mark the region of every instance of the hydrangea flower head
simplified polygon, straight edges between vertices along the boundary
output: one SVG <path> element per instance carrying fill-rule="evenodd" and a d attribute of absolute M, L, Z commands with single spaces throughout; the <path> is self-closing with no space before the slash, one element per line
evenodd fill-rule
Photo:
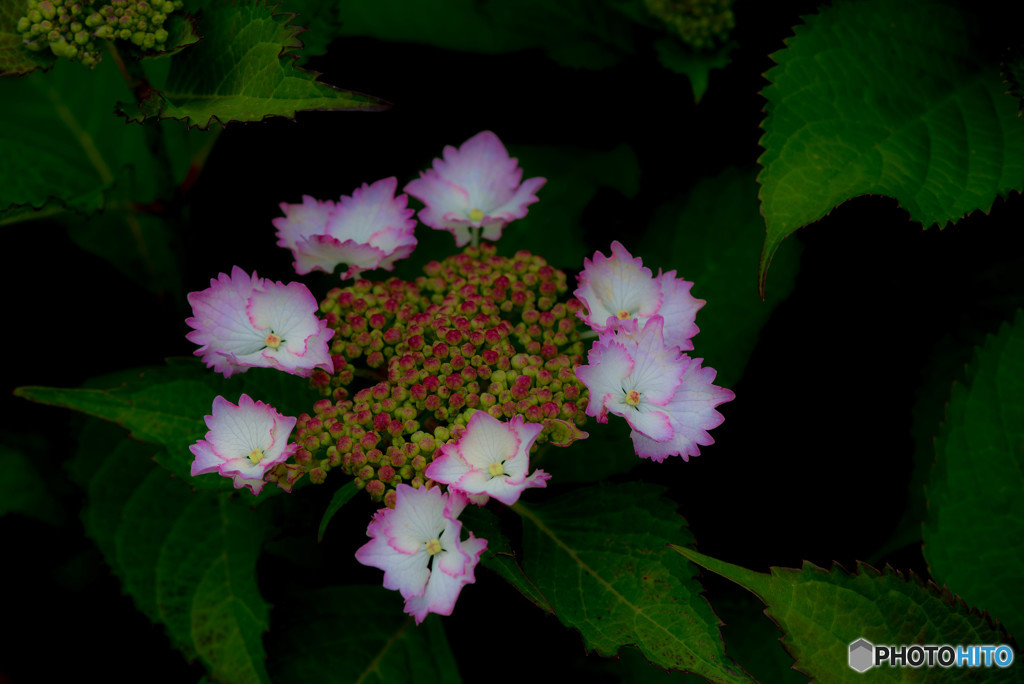
<path fill-rule="evenodd" d="M 487 542 L 472 535 L 466 540 L 461 540 L 461 523 L 456 519 L 468 502 L 464 494 L 458 491 L 442 494 L 439 488 L 414 488 L 405 484 L 397 486 L 395 507 L 378 509 L 367 530 L 370 541 L 356 551 L 356 557 L 359 563 L 384 570 L 384 587 L 399 591 L 405 599 L 405 611 L 414 616 L 418 625 L 431 612 L 450 616 L 463 585 L 475 582 L 474 571 Z"/>
<path fill-rule="evenodd" d="M 193 476 L 215 472 L 233 479 L 235 488 L 248 487 L 255 496 L 261 492 L 264 482 L 264 474 L 270 469 L 288 459 L 299 446 L 288 441 L 297 419 L 281 415 L 271 406 L 254 400 L 242 393 L 237 406 L 220 395 L 213 400 L 212 414 L 204 418 L 209 430 L 204 439 L 189 447 L 195 458 L 190 469 Z"/>
<path fill-rule="evenodd" d="M 678 349 L 666 347 L 662 331 L 663 321 L 662 316 L 652 316 L 641 329 L 636 319 L 624 319 L 620 324 L 620 332 L 611 331 L 602 335 L 588 352 L 588 365 L 576 368 L 576 375 L 589 389 L 589 401 L 586 414 L 597 418 L 599 422 L 607 422 L 607 413 L 624 417 L 632 428 L 655 441 L 664 441 L 673 438 L 673 428 L 665 407 L 675 395 L 689 361 Z"/>
<path fill-rule="evenodd" d="M 695 323 L 696 313 L 706 303 L 689 294 L 693 283 L 675 277 L 676 271 L 661 273 L 655 277 L 650 269 L 644 267 L 639 257 L 634 258 L 620 242 L 614 241 L 611 246 L 612 256 L 607 258 L 600 252 L 595 253 L 593 260 L 584 259 L 584 269 L 578 277 L 579 287 L 573 294 L 585 304 L 587 311 L 578 314 L 591 328 L 599 332 L 607 331 L 619 320 L 637 319 L 642 327 L 653 315 L 661 315 L 664 320 L 664 335 L 667 346 L 687 350 L 693 349 L 691 339 L 699 331 Z"/>
<path fill-rule="evenodd" d="M 669 456 L 680 455 L 685 462 L 691 456 L 699 456 L 699 446 L 706 446 L 715 443 L 708 431 L 721 424 L 725 418 L 714 408 L 721 404 L 732 400 L 736 397 L 732 391 L 712 384 L 716 376 L 715 369 L 701 367 L 702 359 L 690 359 L 675 395 L 663 408 L 669 418 L 673 431 L 672 438 L 658 442 L 633 429 L 631 436 L 638 456 L 660 462 Z"/>
<path fill-rule="evenodd" d="M 539 469 L 528 475 L 530 450 L 543 428 L 540 423 L 526 423 L 521 415 L 517 415 L 507 422 L 500 421 L 485 411 L 478 410 L 470 417 L 465 430 L 457 442 L 441 446 L 441 452 L 425 471 L 426 476 L 438 482 L 449 485 L 449 489 L 463 490 L 475 503 L 484 504 L 491 496 L 508 505 L 515 503 L 526 487 L 545 487 L 550 475 Z"/>
<path fill-rule="evenodd" d="M 395 261 L 409 256 L 417 244 L 413 231 L 417 222 L 412 218 L 414 211 L 406 208 L 408 197 L 403 194 L 396 197 L 397 179 L 392 176 L 357 188 L 351 196 L 342 196 L 339 203 L 319 201 L 304 195 L 302 204 L 279 204 L 286 216 L 274 219 L 273 224 L 277 229 L 278 245 L 290 249 L 293 253 L 296 272 L 303 275 L 317 269 L 331 274 L 338 264 L 348 264 L 341 278 L 353 278 L 362 271 L 378 268 L 393 270 Z"/>
<path fill-rule="evenodd" d="M 526 216 L 528 205 L 538 201 L 535 192 L 547 182 L 545 178 L 535 177 L 522 182 L 522 170 L 518 166 L 518 160 L 510 157 L 505 147 L 493 132 L 484 131 L 469 139 L 458 148 L 446 146 L 443 151 L 443 158 L 434 160 L 432 168 L 420 173 L 421 177 L 406 185 L 404 191 L 422 201 L 426 206 L 419 214 L 420 220 L 431 228 L 451 231 L 459 248 L 471 241 L 470 228 L 482 229 L 482 239 L 494 241 L 501 237 L 502 229 L 509 222 Z"/>
<path fill-rule="evenodd" d="M 318 303 L 306 286 L 297 282 L 285 284 L 251 276 L 235 265 L 230 276 L 221 272 L 208 289 L 189 293 L 187 298 L 193 310 L 193 316 L 185 320 L 193 330 L 185 337 L 200 346 L 194 355 L 201 356 L 205 364 L 228 377 L 235 373 L 245 372 L 252 367 L 270 367 L 307 378 L 317 367 L 333 373 L 333 363 L 327 345 L 334 331 L 327 327 L 327 323 L 317 318 Z"/>

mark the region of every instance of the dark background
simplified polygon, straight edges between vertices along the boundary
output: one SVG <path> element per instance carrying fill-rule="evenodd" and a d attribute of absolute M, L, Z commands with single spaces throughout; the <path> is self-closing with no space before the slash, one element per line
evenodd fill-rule
<path fill-rule="evenodd" d="M 803 243 L 802 267 L 794 290 L 765 327 L 734 401 L 720 408 L 727 419 L 698 459 L 642 465 L 629 476 L 668 484 L 703 552 L 759 571 L 774 565 L 796 567 L 805 559 L 824 566 L 872 558 L 889 537 L 906 506 L 912 464 L 911 411 L 934 350 L 947 343 L 967 349 L 1009 317 L 1021 300 L 1024 203 L 1016 196 L 943 231 L 921 229 L 890 199 L 865 197 L 850 201 L 790 239 Z M 228 126 L 193 192 L 191 218 L 182 236 L 185 291 L 205 288 L 211 277 L 235 264 L 275 279 L 289 279 L 290 257 L 272 244 L 277 202 L 347 193 L 359 183 L 397 174 L 403 184 L 446 144 L 457 144 L 484 128 L 496 131 L 506 144 L 553 144 L 605 150 L 627 142 L 641 161 L 641 191 L 634 200 L 603 190 L 584 217 L 589 249 L 606 251 L 612 238 L 633 246 L 653 207 L 730 165 L 751 165 L 759 154 L 762 74 L 799 15 L 814 10 L 815 2 L 763 3 L 739 1 L 736 5 L 738 49 L 729 68 L 713 72 L 705 99 L 695 107 L 686 79 L 659 68 L 650 50 L 600 73 L 561 68 L 539 51 L 490 57 L 352 38 L 333 42 L 328 56 L 308 64 L 337 86 L 372 94 L 394 103 L 392 111 L 376 114 L 305 113 L 292 120 Z M 42 681 L 72 674 L 114 681 L 197 681 L 203 672 L 170 649 L 163 631 L 134 610 L 77 519 L 84 495 L 65 476 L 61 463 L 75 450 L 74 416 L 4 396 L 4 437 L 34 454 L 67 515 L 59 528 L 10 514 L 0 518 L 0 538 L 5 541 L 2 614 L 9 634 L 0 648 L 0 681 Z M 97 374 L 193 353 L 184 336 L 184 296 L 157 301 L 99 258 L 76 247 L 58 224 L 38 222 L 5 227 L 7 266 L 3 275 L 9 385 L 74 385 Z M 445 624 L 467 682 L 484 667 L 499 680 L 536 676 L 541 661 L 545 679 L 571 675 L 584 655 L 581 637 L 538 611 L 485 569 Z M 352 577 L 357 536 L 314 552 L 327 584 L 333 571 Z M 260 566 L 261 586 L 272 604 L 292 565 L 270 555 Z M 928 575 L 918 544 L 885 556 L 895 567 Z M 498 605 L 508 619 L 493 631 L 479 628 Z M 713 577 L 705 582 L 712 602 L 732 589 Z M 529 647 L 529 659 L 504 658 L 495 666 L 495 652 Z M 308 495 L 310 510 L 324 510 L 329 493 Z M 756 288 L 757 254 L 751 254 L 749 278 Z"/>

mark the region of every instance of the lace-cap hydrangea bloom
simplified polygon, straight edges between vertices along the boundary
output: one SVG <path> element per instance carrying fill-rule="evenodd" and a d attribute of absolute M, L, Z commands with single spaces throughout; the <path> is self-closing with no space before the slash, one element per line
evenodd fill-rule
<path fill-rule="evenodd" d="M 462 524 L 456 519 L 468 502 L 464 494 L 458 491 L 442 494 L 439 488 L 415 488 L 401 483 L 396 490 L 396 503 L 393 509 L 385 507 L 377 511 L 367 530 L 371 540 L 355 552 L 359 563 L 384 570 L 384 587 L 399 591 L 406 600 L 405 611 L 414 616 L 418 625 L 431 612 L 450 616 L 463 585 L 475 582 L 474 570 L 488 541 L 470 536 L 465 540 L 460 540 Z"/>
<path fill-rule="evenodd" d="M 603 334 L 588 352 L 588 365 L 577 367 L 576 377 L 588 387 L 590 399 L 585 414 L 596 417 L 599 422 L 607 422 L 608 412 L 625 418 L 631 427 L 654 441 L 661 442 L 672 439 L 674 432 L 670 418 L 665 408 L 675 395 L 689 362 L 677 349 L 666 347 L 663 336 L 663 320 L 661 316 L 652 316 L 641 330 L 636 319 L 623 319 L 619 325 L 619 333 L 612 331 Z"/>
<path fill-rule="evenodd" d="M 318 303 L 306 286 L 297 282 L 285 284 L 250 276 L 235 265 L 230 276 L 223 273 L 213 280 L 209 289 L 189 293 L 187 298 L 193 309 L 193 316 L 185 322 L 194 329 L 185 337 L 200 346 L 194 355 L 201 356 L 206 365 L 228 377 L 235 373 L 245 372 L 252 367 L 270 367 L 308 378 L 317 367 L 333 374 L 333 364 L 327 343 L 335 332 L 316 316 L 319 309 Z"/>
<path fill-rule="evenodd" d="M 242 393 L 237 406 L 220 395 L 213 400 L 212 414 L 204 417 L 209 430 L 204 439 L 189 447 L 195 458 L 190 469 L 193 476 L 215 472 L 233 479 L 235 488 L 248 487 L 255 496 L 260 493 L 264 484 L 264 474 L 270 469 L 288 459 L 299 446 L 288 439 L 298 419 L 281 415 L 271 406 L 254 400 Z"/>
<path fill-rule="evenodd" d="M 643 266 L 640 257 L 634 258 L 620 242 L 614 241 L 611 246 L 612 256 L 607 258 L 600 252 L 595 253 L 593 260 L 584 259 L 584 269 L 578 277 L 579 287 L 573 294 L 586 305 L 586 312 L 581 311 L 577 314 L 593 329 L 605 333 L 614 323 L 611 317 L 621 320 L 636 319 L 643 325 L 655 314 L 664 317 L 664 337 L 667 346 L 679 348 L 684 351 L 693 349 L 692 338 L 700 331 L 695 323 L 697 311 L 705 304 L 704 300 L 694 298 L 690 293 L 693 283 L 675 277 L 675 270 L 654 277 L 651 270 Z"/>
<path fill-rule="evenodd" d="M 464 492 L 477 504 L 482 505 L 492 496 L 506 505 L 514 504 L 526 487 L 545 487 L 550 475 L 538 469 L 528 476 L 530 450 L 543 428 L 539 423 L 524 423 L 524 417 L 517 415 L 507 422 L 500 421 L 483 410 L 477 410 L 469 419 L 466 429 L 458 441 L 441 447 L 442 453 L 426 468 L 425 475 L 429 478 Z"/>
<path fill-rule="evenodd" d="M 395 261 L 409 256 L 418 242 L 413 234 L 416 222 L 412 217 L 414 210 L 406 208 L 408 197 L 403 194 L 396 197 L 397 179 L 393 176 L 357 188 L 351 196 L 342 196 L 338 205 L 331 201 L 319 201 L 304 195 L 302 204 L 279 204 L 286 217 L 275 218 L 272 223 L 277 229 L 278 245 L 292 250 L 296 272 L 301 275 L 316 270 L 332 273 L 338 264 L 348 264 L 348 269 L 340 277 L 353 278 L 362 271 L 376 269 L 393 270 Z"/>
<path fill-rule="evenodd" d="M 419 214 L 420 220 L 431 228 L 451 231 L 459 248 L 472 241 L 470 228 L 482 229 L 482 239 L 494 241 L 501 237 L 502 229 L 508 222 L 527 216 L 527 206 L 539 200 L 534 193 L 546 183 L 546 178 L 536 177 L 522 181 L 522 170 L 518 166 L 518 160 L 510 157 L 505 147 L 493 132 L 484 131 L 468 139 L 459 149 L 447 145 L 443 151 L 443 159 L 434 159 L 433 168 L 421 172 L 421 177 L 405 185 L 404 191 L 422 201 L 426 206 Z"/>
<path fill-rule="evenodd" d="M 736 397 L 732 391 L 712 384 L 716 376 L 715 369 L 701 367 L 702 359 L 690 359 L 675 395 L 663 408 L 669 418 L 674 434 L 669 440 L 656 441 L 634 429 L 631 435 L 637 455 L 660 462 L 669 456 L 680 455 L 685 462 L 691 456 L 699 456 L 699 447 L 713 444 L 714 440 L 707 431 L 723 423 L 724 417 L 714 408 L 721 404 L 732 400 Z"/>

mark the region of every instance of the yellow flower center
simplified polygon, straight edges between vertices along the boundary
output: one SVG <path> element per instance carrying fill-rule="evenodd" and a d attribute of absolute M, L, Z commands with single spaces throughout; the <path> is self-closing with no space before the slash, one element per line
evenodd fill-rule
<path fill-rule="evenodd" d="M 619 319 L 623 320 L 631 318 L 631 315 L 629 311 L 623 309 L 623 310 L 618 311 L 616 315 Z"/>
<path fill-rule="evenodd" d="M 264 455 L 261 449 L 255 448 L 249 453 L 248 457 L 253 464 L 259 464 L 262 459 Z"/>
<path fill-rule="evenodd" d="M 475 223 L 479 222 L 483 219 L 484 215 L 483 211 L 478 208 L 475 208 L 470 211 L 469 216 L 470 221 Z"/>
<path fill-rule="evenodd" d="M 497 477 L 504 474 L 503 466 L 503 462 L 494 462 L 489 466 L 488 471 L 491 477 Z"/>
<path fill-rule="evenodd" d="M 277 349 L 283 341 L 281 337 L 272 332 L 269 332 L 265 339 L 265 345 L 273 349 Z"/>
<path fill-rule="evenodd" d="M 434 538 L 426 543 L 426 550 L 429 555 L 433 556 L 439 553 L 443 550 L 440 542 L 438 538 Z"/>
<path fill-rule="evenodd" d="M 637 406 L 640 401 L 640 393 L 635 390 L 628 391 L 625 399 L 625 403 L 630 406 Z"/>

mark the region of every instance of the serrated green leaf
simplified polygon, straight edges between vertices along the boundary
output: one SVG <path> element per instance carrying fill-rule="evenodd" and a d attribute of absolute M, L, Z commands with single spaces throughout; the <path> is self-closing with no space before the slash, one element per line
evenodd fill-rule
<path fill-rule="evenodd" d="M 379 587 L 361 585 L 305 590 L 276 608 L 273 615 L 275 628 L 268 646 L 274 682 L 311 684 L 341 682 L 408 682 L 412 684 L 455 683 L 461 680 L 439 616 L 431 615 L 419 626 L 403 613 L 400 594 Z"/>
<path fill-rule="evenodd" d="M 59 504 L 50 491 L 41 475 L 24 451 L 0 444 L 0 502 L 0 516 L 10 513 L 22 514 L 52 525 L 59 525 L 63 519 L 63 514 Z"/>
<path fill-rule="evenodd" d="M 168 36 L 162 49 L 144 52 L 142 59 L 155 59 L 174 56 L 182 50 L 200 41 L 200 37 L 195 31 L 195 19 L 176 11 L 168 17 L 163 27 L 168 32 Z"/>
<path fill-rule="evenodd" d="M 318 531 L 317 541 L 322 542 L 327 527 L 330 521 L 340 508 L 354 497 L 358 491 L 353 480 L 351 480 L 336 490 L 330 502 L 321 519 Z"/>
<path fill-rule="evenodd" d="M 701 332 L 694 338 L 694 356 L 705 358 L 706 364 L 718 370 L 717 385 L 731 388 L 738 382 L 757 343 L 760 331 L 777 305 L 788 296 L 794 285 L 799 264 L 799 245 L 790 245 L 778 255 L 778 281 L 764 301 L 758 296 L 756 281 L 757 261 L 765 223 L 759 212 L 755 171 L 730 168 L 717 176 L 699 181 L 681 202 L 674 202 L 659 208 L 640 250 L 645 265 L 653 270 L 677 270 L 677 276 L 694 283 L 692 294 L 708 303 L 698 311 L 696 322 Z"/>
<path fill-rule="evenodd" d="M 1024 188 L 1024 122 L 1018 118 L 1015 101 L 1005 96 L 997 65 L 982 61 L 976 22 L 956 5 L 935 0 L 836 2 L 796 27 L 785 48 L 772 56 L 778 65 L 767 72 L 766 100 L 760 196 L 768 230 L 761 261 L 761 291 L 770 261 L 784 238 L 800 227 L 820 219 L 835 206 L 859 194 L 880 194 L 894 197 L 916 222 L 942 226 L 976 210 L 988 211 L 997 196 Z"/>
<path fill-rule="evenodd" d="M 267 682 L 260 635 L 268 628 L 268 608 L 260 596 L 255 581 L 256 561 L 268 523 L 260 509 L 252 509 L 248 500 L 228 494 L 192 492 L 186 484 L 154 465 L 149 458 L 160 448 L 126 439 L 122 430 L 93 421 L 81 434 L 73 470 L 89 478 L 83 518 L 87 530 L 141 612 L 166 627 L 172 642 L 190 660 L 199 655 L 218 681 L 245 682 Z"/>
<path fill-rule="evenodd" d="M 689 560 L 738 584 L 758 596 L 767 606 L 766 612 L 784 631 L 783 643 L 796 660 L 796 668 L 819 681 L 848 681 L 857 676 L 849 666 L 849 644 L 861 638 L 880 645 L 939 644 L 999 644 L 1007 641 L 1007 635 L 986 616 L 969 607 L 946 588 L 940 589 L 932 582 L 925 583 L 912 572 L 908 578 L 887 566 L 882 573 L 862 563 L 854 575 L 835 564 L 830 572 L 806 562 L 801 570 L 773 567 L 770 574 L 759 573 L 706 556 L 691 549 L 673 545 L 674 549 Z M 930 681 L 934 671 L 928 668 L 874 668 L 871 672 L 872 681 L 912 682 Z M 986 669 L 986 682 L 1020 682 L 1024 669 Z M 977 673 L 968 668 L 952 668 L 943 671 L 943 681 L 977 681 Z"/>
<path fill-rule="evenodd" d="M 341 111 L 369 111 L 383 109 L 384 103 L 373 97 L 341 90 L 319 81 L 318 74 L 295 67 L 292 51 L 302 46 L 296 35 L 300 28 L 288 24 L 293 15 L 277 13 L 263 2 L 236 5 L 217 3 L 209 5 L 200 13 L 198 30 L 204 39 L 175 57 L 165 82 L 154 84 L 156 88 L 140 103 L 121 103 L 121 111 L 130 121 L 141 121 L 152 117 L 180 119 L 206 130 L 215 119 L 222 124 L 232 121 L 259 121 L 270 116 L 294 117 L 297 111 L 314 110 Z"/>
<path fill-rule="evenodd" d="M 0 101 L 5 102 L 0 129 L 0 154 L 6 161 L 0 169 L 0 220 L 5 220 L 12 209 L 22 218 L 30 218 L 25 208 L 41 208 L 48 204 L 87 213 L 104 207 L 104 193 L 113 186 L 123 167 L 131 165 L 135 177 L 146 178 L 151 172 L 153 164 L 141 127 L 130 127 L 112 113 L 113 102 L 132 95 L 112 60 L 103 60 L 93 72 L 79 64 L 61 60 L 51 71 L 13 79 L 0 79 Z"/>
<path fill-rule="evenodd" d="M 41 51 L 33 51 L 25 48 L 23 36 L 17 32 L 17 22 L 27 12 L 27 3 L 10 1 L 0 3 L 0 76 L 17 76 L 26 74 L 38 69 L 51 67 L 57 58 L 49 50 Z"/>
<path fill-rule="evenodd" d="M 926 487 L 928 507 L 923 529 L 924 552 L 931 574 L 969 602 L 987 610 L 1013 634 L 1024 634 L 1024 596 L 1019 589 L 1024 581 L 1024 451 L 1024 312 L 1018 312 L 1011 325 L 1006 324 L 978 350 L 968 371 L 966 384 L 954 384 L 945 419 L 935 444 L 935 462 Z"/>
<path fill-rule="evenodd" d="M 481 557 L 481 564 L 495 572 L 517 589 L 525 598 L 544 611 L 550 613 L 555 612 L 549 601 L 530 579 L 526 576 L 508 539 L 501 531 L 498 520 L 494 513 L 484 508 L 469 506 L 462 513 L 460 518 L 466 529 L 472 531 L 476 537 L 487 540 L 487 547 Z"/>
<path fill-rule="evenodd" d="M 252 369 L 246 373 L 227 379 L 205 368 L 198 359 L 169 359 L 166 367 L 144 369 L 133 372 L 134 378 L 105 389 L 79 389 L 36 387 L 20 387 L 15 390 L 16 395 L 39 403 L 72 409 L 116 423 L 129 430 L 134 438 L 166 447 L 154 452 L 154 460 L 197 489 L 224 489 L 232 487 L 230 479 L 214 474 L 192 477 L 190 471 L 193 458 L 188 446 L 204 437 L 207 430 L 204 418 L 211 410 L 213 399 L 220 394 L 235 404 L 243 392 L 258 400 L 265 400 L 285 415 L 296 415 L 309 409 L 307 397 L 312 399 L 307 380 L 271 369 Z"/>
<path fill-rule="evenodd" d="M 669 542 L 692 544 L 693 538 L 672 503 L 662 498 L 663 488 L 637 483 L 593 487 L 566 494 L 543 504 L 518 503 L 513 507 L 523 518 L 524 570 L 546 596 L 563 624 L 580 630 L 587 648 L 605 656 L 614 656 L 624 645 L 635 644 L 650 662 L 663 668 L 690 671 L 716 682 L 750 681 L 746 674 L 726 656 L 718 629 L 720 622 L 702 596 L 695 569 L 675 556 L 665 545 Z"/>

